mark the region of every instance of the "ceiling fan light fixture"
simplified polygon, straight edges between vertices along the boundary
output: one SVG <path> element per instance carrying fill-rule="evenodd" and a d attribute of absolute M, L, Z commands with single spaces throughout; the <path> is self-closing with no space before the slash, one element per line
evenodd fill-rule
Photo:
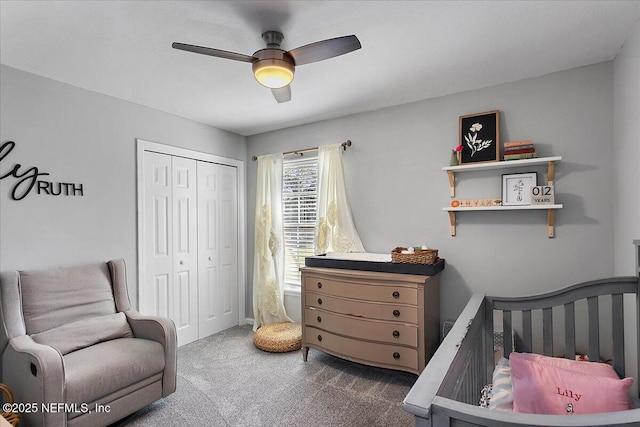
<path fill-rule="evenodd" d="M 257 61 L 253 65 L 253 70 L 256 80 L 262 85 L 268 88 L 275 89 L 285 87 L 292 82 L 294 74 L 294 65 L 284 60 L 276 59 L 265 59 Z"/>
<path fill-rule="evenodd" d="M 200 54 L 238 61 L 251 63 L 255 79 L 262 85 L 270 89 L 276 101 L 280 104 L 291 100 L 291 89 L 289 85 L 293 79 L 296 66 L 308 64 L 328 59 L 354 51 L 362 47 L 358 39 L 355 35 L 339 37 L 308 44 L 288 51 L 282 50 L 280 46 L 284 38 L 283 34 L 278 31 L 267 31 L 261 35 L 267 47 L 257 51 L 252 55 L 248 55 L 212 48 L 176 42 L 172 43 L 172 48 Z"/>

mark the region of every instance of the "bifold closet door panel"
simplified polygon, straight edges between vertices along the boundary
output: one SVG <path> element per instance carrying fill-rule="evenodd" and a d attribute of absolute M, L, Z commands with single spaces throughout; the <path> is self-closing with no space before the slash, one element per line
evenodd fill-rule
<path fill-rule="evenodd" d="M 222 304 L 223 330 L 239 324 L 238 301 L 238 217 L 238 199 L 237 176 L 237 168 L 224 165 L 217 165 L 220 169 L 221 185 L 220 201 L 221 205 L 221 218 L 220 263 L 222 276 L 223 292 L 221 300 Z"/>
<path fill-rule="evenodd" d="M 142 314 L 166 317 L 171 318 L 170 307 L 172 300 L 170 293 L 173 288 L 173 228 L 172 179 L 171 156 L 145 151 L 143 161 L 143 213 L 144 217 L 142 226 L 144 238 L 140 249 L 143 253 L 144 280 L 139 284 L 139 308 Z"/>
<path fill-rule="evenodd" d="M 219 262 L 220 255 L 219 234 L 219 218 L 220 214 L 219 193 L 219 173 L 215 164 L 204 162 L 197 162 L 198 178 L 198 213 L 199 281 L 199 323 L 200 333 L 202 337 L 210 335 L 218 331 L 221 316 L 219 306 L 220 269 Z"/>
<path fill-rule="evenodd" d="M 198 226 L 197 203 L 197 173 L 196 160 L 172 156 L 173 184 L 172 202 L 173 206 L 173 242 L 174 254 L 173 261 L 174 283 L 172 295 L 171 314 L 170 318 L 175 321 L 178 337 L 178 344 L 183 345 L 199 339 L 198 310 Z"/>
<path fill-rule="evenodd" d="M 199 321 L 201 338 L 218 332 L 238 324 L 237 254 L 237 183 L 236 168 L 228 166 L 199 161 L 197 165 L 198 171 L 198 220 L 199 252 Z"/>

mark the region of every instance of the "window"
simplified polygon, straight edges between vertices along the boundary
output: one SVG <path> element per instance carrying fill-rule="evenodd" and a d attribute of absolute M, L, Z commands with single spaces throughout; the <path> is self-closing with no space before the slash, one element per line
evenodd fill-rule
<path fill-rule="evenodd" d="M 284 249 L 285 247 L 284 276 L 285 284 L 297 286 L 301 284 L 299 268 L 303 266 L 305 257 L 314 255 L 314 238 L 316 225 L 317 205 L 317 185 L 318 177 L 317 158 L 304 158 L 302 159 L 285 160 L 283 166 L 283 189 L 282 193 L 283 203 Z"/>

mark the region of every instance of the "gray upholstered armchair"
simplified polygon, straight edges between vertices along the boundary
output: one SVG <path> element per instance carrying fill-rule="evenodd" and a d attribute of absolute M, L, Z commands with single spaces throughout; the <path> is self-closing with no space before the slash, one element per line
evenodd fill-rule
<path fill-rule="evenodd" d="M 120 259 L 97 264 L 42 270 L 5 272 L 0 275 L 0 314 L 1 318 L 0 347 L 2 354 L 2 381 L 12 389 L 16 402 L 29 404 L 20 415 L 22 426 L 103 426 L 114 422 L 175 391 L 176 385 L 176 332 L 173 322 L 164 318 L 143 316 L 131 308 L 127 292 L 125 262 Z"/>

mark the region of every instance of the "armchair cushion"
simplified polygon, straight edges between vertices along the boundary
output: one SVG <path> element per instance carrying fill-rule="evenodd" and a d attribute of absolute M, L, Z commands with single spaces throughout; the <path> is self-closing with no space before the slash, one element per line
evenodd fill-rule
<path fill-rule="evenodd" d="M 30 336 L 35 342 L 56 348 L 63 355 L 105 341 L 121 338 L 133 337 L 133 335 L 125 316 L 121 311 L 120 313 L 94 317 L 59 326 Z"/>
<path fill-rule="evenodd" d="M 157 374 L 162 373 L 165 365 L 163 346 L 159 342 L 136 338 L 122 338 L 103 342 L 75 351 L 63 356 L 63 360 L 65 375 L 66 401 L 70 403 L 89 403 L 109 394 Z"/>
<path fill-rule="evenodd" d="M 110 274 L 106 263 L 84 265 L 71 268 L 57 268 L 41 270 L 19 271 L 20 288 L 22 295 L 22 308 L 27 335 L 33 335 L 56 327 L 88 318 L 116 313 Z"/>

